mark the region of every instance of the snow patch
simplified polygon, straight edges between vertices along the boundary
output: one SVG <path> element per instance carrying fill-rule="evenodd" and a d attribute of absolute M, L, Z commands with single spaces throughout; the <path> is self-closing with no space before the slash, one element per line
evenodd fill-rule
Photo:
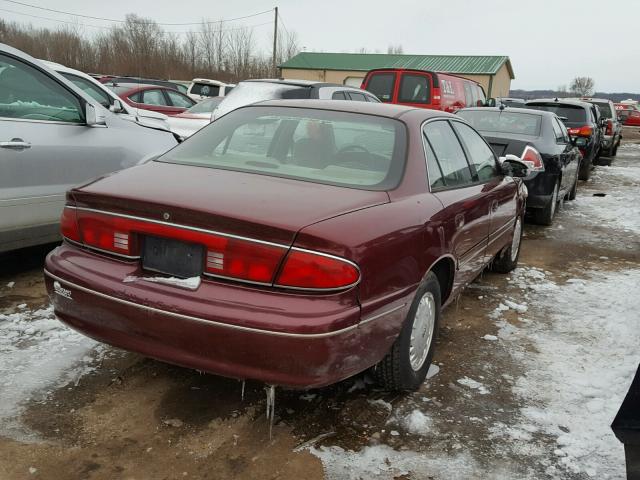
<path fill-rule="evenodd" d="M 3 431 L 17 438 L 32 436 L 19 422 L 19 417 L 27 401 L 41 399 L 51 390 L 71 382 L 78 382 L 82 376 L 94 370 L 94 359 L 90 352 L 96 351 L 99 355 L 106 351 L 106 347 L 101 346 L 96 350 L 98 343 L 66 327 L 55 318 L 52 306 L 32 311 L 21 308 L 19 312 L 0 315 L 0 389 L 2 401 L 0 401 L 0 425 Z"/>
<path fill-rule="evenodd" d="M 465 376 L 465 377 L 457 380 L 457 383 L 477 391 L 483 395 L 490 393 L 490 391 L 481 383 L 475 380 Z"/>
<path fill-rule="evenodd" d="M 192 290 L 195 290 L 199 288 L 201 281 L 201 277 L 199 276 L 187 278 L 186 279 L 174 277 L 164 277 L 160 276 L 154 277 L 148 277 L 128 276 L 124 278 L 123 283 L 130 283 L 138 281 L 143 281 L 168 285 L 175 286 Z"/>

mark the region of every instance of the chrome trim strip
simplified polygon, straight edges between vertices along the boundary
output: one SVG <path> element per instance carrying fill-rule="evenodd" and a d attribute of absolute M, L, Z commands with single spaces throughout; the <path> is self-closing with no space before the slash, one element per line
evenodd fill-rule
<path fill-rule="evenodd" d="M 497 240 L 515 224 L 515 218 L 514 218 L 501 227 L 495 232 L 493 232 L 489 238 L 488 246 L 489 245 L 490 245 Z"/>
<path fill-rule="evenodd" d="M 91 212 L 108 215 L 151 223 L 163 225 L 185 230 L 197 231 L 197 232 L 210 234 L 247 241 L 289 250 L 289 246 L 281 244 L 275 243 L 227 233 L 179 224 L 130 215 L 117 213 L 108 211 L 89 208 L 66 205 L 65 208 L 68 208 L 83 211 Z"/>
<path fill-rule="evenodd" d="M 237 330 L 260 334 L 293 338 L 306 338 L 310 339 L 325 338 L 348 332 L 357 328 L 359 323 L 346 327 L 342 329 L 324 333 L 310 334 L 299 334 L 267 330 L 251 327 L 246 327 L 237 325 L 229 324 L 164 310 L 140 304 L 112 296 L 86 288 L 61 278 L 44 269 L 44 273 L 53 279 L 68 286 L 84 292 L 90 294 L 119 303 L 137 308 L 190 321 L 201 323 L 212 326 Z"/>
<path fill-rule="evenodd" d="M 402 303 L 402 304 L 394 307 L 384 312 L 377 314 L 365 319 L 361 320 L 359 324 L 357 325 L 361 326 L 370 322 L 378 319 L 382 317 L 390 314 L 405 307 L 407 305 L 406 303 Z"/>
<path fill-rule="evenodd" d="M 273 283 L 269 282 L 261 282 L 248 280 L 221 275 L 215 274 L 203 270 L 202 275 L 207 277 L 216 278 L 233 281 L 242 284 L 256 285 L 263 286 L 271 287 Z"/>
<path fill-rule="evenodd" d="M 68 242 L 83 249 L 92 250 L 98 252 L 103 253 L 110 256 L 114 256 L 122 258 L 129 260 L 139 260 L 142 256 L 131 256 L 123 254 L 116 252 L 109 251 L 92 246 L 81 243 L 68 238 L 63 236 L 63 239 Z"/>

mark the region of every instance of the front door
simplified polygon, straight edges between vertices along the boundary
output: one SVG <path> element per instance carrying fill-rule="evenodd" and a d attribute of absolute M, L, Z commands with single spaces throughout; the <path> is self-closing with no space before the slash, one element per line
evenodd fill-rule
<path fill-rule="evenodd" d="M 72 186 L 97 175 L 118 169 L 120 162 L 117 152 L 122 148 L 104 138 L 107 127 L 88 127 L 85 123 L 82 103 L 78 97 L 52 76 L 21 59 L 5 54 L 0 54 L 0 250 L 6 250 L 53 240 L 57 237 L 59 219 L 65 199 L 65 192 Z"/>
<path fill-rule="evenodd" d="M 456 134 L 449 121 L 439 120 L 427 123 L 424 128 L 425 144 L 429 181 L 432 193 L 439 199 L 444 208 L 432 220 L 441 219 L 444 230 L 444 239 L 450 239 L 449 249 L 456 259 L 456 275 L 454 281 L 454 294 L 475 278 L 485 265 L 485 254 L 490 226 L 490 191 L 478 179 L 467 160 L 467 156 Z"/>
<path fill-rule="evenodd" d="M 488 241 L 484 260 L 488 264 L 495 256 L 509 241 L 513 233 L 517 209 L 517 185 L 513 179 L 502 175 L 495 153 L 479 133 L 465 123 L 456 120 L 453 125 L 465 149 L 472 170 L 483 187 L 483 192 L 487 196 L 490 216 Z"/>

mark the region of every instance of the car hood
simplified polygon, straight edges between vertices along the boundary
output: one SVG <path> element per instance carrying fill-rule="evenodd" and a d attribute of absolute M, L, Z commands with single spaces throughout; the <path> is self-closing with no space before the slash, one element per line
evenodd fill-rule
<path fill-rule="evenodd" d="M 78 206 L 115 212 L 163 221 L 169 218 L 171 222 L 284 244 L 291 245 L 298 231 L 306 226 L 331 218 L 358 210 L 390 202 L 387 193 L 383 191 L 368 191 L 256 174 L 152 161 L 114 174 L 73 190 L 71 194 Z"/>

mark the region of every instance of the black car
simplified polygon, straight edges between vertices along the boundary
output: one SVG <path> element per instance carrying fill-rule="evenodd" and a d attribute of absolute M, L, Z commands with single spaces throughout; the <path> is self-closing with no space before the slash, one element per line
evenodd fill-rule
<path fill-rule="evenodd" d="M 518 108 L 465 108 L 456 113 L 468 122 L 482 134 L 494 150 L 498 157 L 504 158 L 508 155 L 514 155 L 528 164 L 531 171 L 530 175 L 524 179 L 529 193 L 527 200 L 527 212 L 531 213 L 536 223 L 547 225 L 551 224 L 559 201 L 564 198 L 571 200 L 575 199 L 578 175 L 582 156 L 562 122 L 554 113 L 538 110 Z"/>
<path fill-rule="evenodd" d="M 578 147 L 583 157 L 579 172 L 579 180 L 588 180 L 593 167 L 601 149 L 604 122 L 601 118 L 598 107 L 590 103 L 577 100 L 557 99 L 543 99 L 531 100 L 526 103 L 526 108 L 548 111 L 556 114 L 566 126 L 571 137 L 575 139 L 575 143 Z"/>

